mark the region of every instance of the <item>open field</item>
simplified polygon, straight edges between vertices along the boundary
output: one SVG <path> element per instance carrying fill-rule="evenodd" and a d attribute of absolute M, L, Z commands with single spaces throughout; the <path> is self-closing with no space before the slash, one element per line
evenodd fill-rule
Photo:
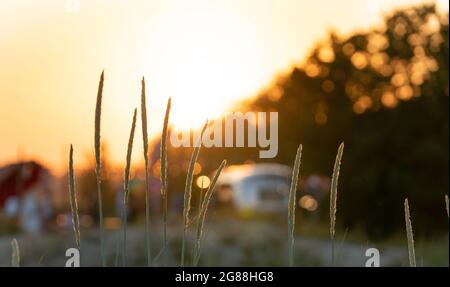
<path fill-rule="evenodd" d="M 213 217 L 208 221 L 200 266 L 287 266 L 287 224 L 281 220 L 243 220 Z M 338 232 L 336 239 L 336 266 L 364 266 L 366 260 L 365 251 L 368 247 L 375 247 L 380 250 L 381 266 L 408 266 L 408 255 L 405 235 L 403 242 L 400 235 L 384 242 L 374 243 L 365 242 L 356 236 L 352 236 L 350 231 L 346 236 L 346 240 L 342 240 L 344 232 Z M 75 246 L 72 230 L 69 229 L 61 232 L 32 237 L 17 235 L 21 253 L 21 266 L 64 266 L 66 261 L 65 252 L 67 248 Z M 304 235 L 296 234 L 295 243 L 295 266 L 330 266 L 331 244 L 329 238 L 321 235 L 326 228 L 314 227 L 300 228 Z M 448 266 L 448 236 L 432 242 L 416 241 L 417 266 Z M 145 266 L 146 262 L 145 235 L 145 224 L 130 225 L 128 229 L 127 249 L 129 266 Z M 97 229 L 92 230 L 82 230 L 81 245 L 81 266 L 100 266 L 100 249 Z M 160 266 L 178 266 L 180 257 L 182 229 L 181 224 L 170 224 L 168 229 L 169 241 L 169 248 L 155 265 Z M 120 266 L 120 259 L 117 255 L 117 250 L 122 250 L 117 240 L 121 238 L 121 231 L 106 231 L 107 266 Z M 11 258 L 11 236 L 1 236 L 0 241 L 0 266 L 9 266 Z M 191 257 L 191 252 L 195 237 L 193 231 L 187 235 L 187 262 Z M 161 232 L 154 232 L 154 246 L 161 247 Z M 155 230 L 162 230 L 159 225 Z"/>
<path fill-rule="evenodd" d="M 0 266 L 26 267 L 33 266 L 108 267 L 147 266 L 301 266 L 334 267 L 367 266 L 400 267 L 449 266 L 449 81 L 449 20 L 448 6 L 426 1 L 403 7 L 386 6 L 386 14 L 373 7 L 360 8 L 361 1 L 350 0 L 348 5 L 287 0 L 258 2 L 252 1 L 192 1 L 186 6 L 174 1 L 162 9 L 153 1 L 136 1 L 128 11 L 126 1 L 112 1 L 106 6 L 95 1 L 67 1 L 73 5 L 64 9 L 54 3 L 30 8 L 1 0 L 0 19 L 21 29 L 6 30 L 0 55 L 0 97 Z M 309 31 L 316 41 L 309 51 L 292 39 L 306 39 Z M 348 21 L 352 30 L 344 32 L 338 23 Z M 327 29 L 316 20 L 327 19 Z M 76 259 L 67 264 L 71 251 Z M 312 17 L 305 17 L 298 12 L 305 11 Z"/>

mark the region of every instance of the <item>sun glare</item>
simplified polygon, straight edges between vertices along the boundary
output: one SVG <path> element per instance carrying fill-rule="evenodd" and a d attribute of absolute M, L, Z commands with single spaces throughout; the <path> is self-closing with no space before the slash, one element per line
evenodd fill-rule
<path fill-rule="evenodd" d="M 160 56 L 153 64 L 153 68 L 160 76 L 160 85 L 165 87 L 164 95 L 172 97 L 173 105 L 171 122 L 179 129 L 198 127 L 208 118 L 210 119 L 225 111 L 233 101 L 257 92 L 256 88 L 263 84 L 264 78 L 261 72 L 261 63 L 265 60 L 258 52 L 262 43 L 257 39 L 255 31 L 247 20 L 234 11 L 204 1 L 201 7 L 195 7 L 186 3 L 159 14 L 152 31 L 152 39 L 165 39 L 165 41 L 151 41 L 152 52 Z"/>
<path fill-rule="evenodd" d="M 341 35 L 379 23 L 383 19 L 379 7 L 389 12 L 395 6 L 423 2 L 419 0 L 373 0 L 309 1 L 285 0 L 256 1 L 228 0 L 172 0 L 98 1 L 78 0 L 74 1 L 58 0 L 0 0 L 0 135 L 0 164 L 33 159 L 46 162 L 51 169 L 66 172 L 66 160 L 69 144 L 75 145 L 80 166 L 89 165 L 92 154 L 94 109 L 99 75 L 104 68 L 105 74 L 104 97 L 102 113 L 102 136 L 113 163 L 123 163 L 126 155 L 127 140 L 133 109 L 140 106 L 140 80 L 143 75 L 146 81 L 149 137 L 158 137 L 161 132 L 167 100 L 172 97 L 170 124 L 178 130 L 197 129 L 207 120 L 215 119 L 229 111 L 239 112 L 239 100 L 246 100 L 271 87 L 277 77 L 289 73 L 293 67 L 300 65 L 316 42 L 326 37 L 329 27 Z M 355 46 L 343 47 L 345 53 L 353 55 L 352 62 L 359 70 L 374 65 L 386 76 L 398 71 L 383 70 L 385 57 L 381 54 L 374 58 L 357 52 Z M 383 105 L 394 108 L 398 102 L 412 99 L 417 93 L 399 76 L 395 79 L 396 89 L 383 96 Z M 142 141 L 135 140 L 133 162 L 142 161 Z M 326 62 L 334 62 L 336 55 L 330 50 L 322 50 L 319 58 Z M 321 70 L 313 63 L 305 69 L 308 76 L 319 77 Z M 359 113 L 371 107 L 372 103 L 363 99 L 354 107 Z M 324 81 L 322 88 L 327 94 L 336 90 L 332 81 Z M 412 78 L 412 84 L 420 85 L 424 80 L 419 69 Z M 276 100 L 282 96 L 282 92 L 272 88 L 271 99 Z M 319 124 L 325 124 L 327 120 L 323 113 L 318 113 L 316 119 Z M 438 0 L 440 8 L 448 12 L 448 1 Z"/>

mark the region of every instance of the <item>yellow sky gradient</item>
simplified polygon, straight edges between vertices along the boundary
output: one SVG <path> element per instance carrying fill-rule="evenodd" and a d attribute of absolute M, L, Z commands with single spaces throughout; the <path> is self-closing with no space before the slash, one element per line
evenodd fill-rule
<path fill-rule="evenodd" d="M 65 170 L 69 144 L 73 143 L 76 150 L 76 161 L 82 165 L 93 151 L 93 126 L 96 91 L 101 70 L 105 68 L 105 79 L 102 133 L 113 161 L 124 161 L 133 108 L 139 106 L 140 78 L 145 75 L 147 85 L 149 124 L 150 133 L 154 135 L 160 132 L 166 102 L 169 95 L 173 100 L 171 122 L 181 128 L 197 125 L 223 112 L 236 100 L 252 96 L 271 82 L 276 75 L 301 62 L 316 41 L 322 40 L 330 29 L 345 34 L 379 24 L 383 13 L 399 6 L 421 2 L 417 0 L 291 0 L 208 0 L 136 0 L 132 1 L 106 0 L 79 0 L 79 9 L 67 9 L 68 0 L 0 0 L 0 165 L 21 159 L 38 159 L 57 171 Z M 134 155 L 135 161 L 140 161 L 142 150 L 140 124 L 138 125 Z M 439 7 L 448 11 L 448 2 L 438 1 Z"/>

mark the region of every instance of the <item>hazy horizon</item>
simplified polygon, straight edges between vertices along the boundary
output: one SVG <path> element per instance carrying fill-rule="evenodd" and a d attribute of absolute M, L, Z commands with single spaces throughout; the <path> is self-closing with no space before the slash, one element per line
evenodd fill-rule
<path fill-rule="evenodd" d="M 189 5 L 182 1 L 135 1 L 132 6 L 129 1 L 80 1 L 80 10 L 67 10 L 66 0 L 24 1 L 5 0 L 0 3 L 0 87 L 0 165 L 22 159 L 27 160 L 38 159 L 57 172 L 65 171 L 69 144 L 73 143 L 76 149 L 77 162 L 84 166 L 88 154 L 93 151 L 93 123 L 95 99 L 100 72 L 105 68 L 105 77 L 102 134 L 113 162 L 121 162 L 125 159 L 126 147 L 133 108 L 139 106 L 140 78 L 145 75 L 147 85 L 150 135 L 155 136 L 160 132 L 167 98 L 173 98 L 171 121 L 178 128 L 196 126 L 207 118 L 217 117 L 237 101 L 254 96 L 281 74 L 301 63 L 315 43 L 325 39 L 330 29 L 342 35 L 380 25 L 383 15 L 398 7 L 433 1 L 399 0 L 395 1 L 349 0 L 328 2 L 325 6 L 322 1 L 266 1 L 263 6 L 259 1 L 189 1 Z M 140 140 L 136 140 L 134 155 L 137 163 L 141 161 L 142 145 Z M 448 2 L 436 1 L 441 10 L 448 11 Z"/>

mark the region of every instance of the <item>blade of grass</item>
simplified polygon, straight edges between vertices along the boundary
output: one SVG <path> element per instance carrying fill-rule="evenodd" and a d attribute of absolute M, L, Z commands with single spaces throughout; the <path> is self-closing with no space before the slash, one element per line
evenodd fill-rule
<path fill-rule="evenodd" d="M 171 105 L 171 98 L 169 98 L 167 104 L 162 133 L 161 139 L 160 156 L 160 162 L 161 184 L 161 192 L 163 211 L 163 245 L 159 253 L 155 256 L 154 263 L 155 264 L 163 253 L 168 245 L 167 229 L 168 211 L 168 196 L 167 191 L 168 191 L 167 168 L 167 148 L 168 128 L 169 120 Z"/>
<path fill-rule="evenodd" d="M 12 251 L 11 262 L 11 266 L 14 267 L 20 267 L 20 251 L 18 243 L 16 239 L 14 237 L 11 242 Z"/>
<path fill-rule="evenodd" d="M 145 168 L 145 197 L 146 203 L 145 201 L 146 211 L 146 234 L 147 242 L 146 240 L 147 246 L 147 266 L 150 267 L 152 260 L 151 248 L 152 250 L 151 229 L 150 207 L 149 194 L 149 182 L 148 149 L 148 141 L 147 118 L 146 100 L 145 89 L 145 80 L 143 76 L 142 80 L 141 101 L 141 108 L 142 128 L 143 144 L 143 148 Z"/>
<path fill-rule="evenodd" d="M 410 217 L 410 213 L 408 199 L 406 198 L 404 202 L 404 209 L 405 217 L 406 231 L 407 235 L 408 249 L 409 263 L 410 267 L 416 267 L 416 263 L 415 252 L 413 234 L 412 225 Z"/>
<path fill-rule="evenodd" d="M 201 184 L 199 199 L 198 208 L 198 212 L 200 216 L 200 212 L 202 205 L 203 200 L 204 186 L 204 177 L 202 177 Z"/>
<path fill-rule="evenodd" d="M 203 201 L 204 189 L 204 177 L 202 177 L 201 184 L 200 192 L 199 196 L 199 200 L 197 210 L 198 210 L 197 213 L 198 213 L 196 217 L 197 221 L 197 230 L 199 225 L 201 216 L 201 210 Z M 194 250 L 194 255 L 192 259 L 192 266 L 195 266 L 195 248 Z"/>
<path fill-rule="evenodd" d="M 445 195 L 445 199 L 446 209 L 448 217 L 449 217 L 449 199 L 448 195 Z"/>
<path fill-rule="evenodd" d="M 71 144 L 70 148 L 69 163 L 69 183 L 70 203 L 72 216 L 72 220 L 74 232 L 75 240 L 77 247 L 78 250 L 80 250 L 80 233 L 79 218 L 77 200 L 75 189 L 74 180 L 73 156 L 73 147 Z"/>
<path fill-rule="evenodd" d="M 118 267 L 119 265 L 120 248 L 120 233 L 117 233 L 116 238 L 115 255 L 115 265 L 113 266 Z"/>
<path fill-rule="evenodd" d="M 336 217 L 337 207 L 337 191 L 340 168 L 343 152 L 344 147 L 344 143 L 341 143 L 339 147 L 334 166 L 331 185 L 330 200 L 330 225 L 331 247 L 331 258 L 332 266 L 334 266 L 335 262 L 334 246 L 335 232 Z"/>
<path fill-rule="evenodd" d="M 208 189 L 205 194 L 203 201 L 201 205 L 199 213 L 199 217 L 197 221 L 196 246 L 194 249 L 193 258 L 193 266 L 197 266 L 200 258 L 201 252 L 201 246 L 203 234 L 205 218 L 206 218 L 207 210 L 213 193 L 215 188 L 216 183 L 222 171 L 226 164 L 226 160 L 223 160 L 217 171 L 214 176 Z"/>
<path fill-rule="evenodd" d="M 294 238 L 295 218 L 296 196 L 299 171 L 301 163 L 302 149 L 302 145 L 299 145 L 297 151 L 293 169 L 292 174 L 291 186 L 290 186 L 288 206 L 288 256 L 289 266 L 292 267 L 294 266 L 294 244 L 295 236 Z"/>
<path fill-rule="evenodd" d="M 45 254 L 47 253 L 43 254 L 40 258 L 38 262 L 38 265 L 36 266 L 41 267 L 44 266 L 42 264 L 47 254 Z"/>
<path fill-rule="evenodd" d="M 197 208 L 197 213 L 198 213 L 196 217 L 197 221 L 197 230 L 199 225 L 201 216 L 201 211 L 203 199 L 204 189 L 204 179 L 202 176 L 200 192 L 199 196 L 199 200 Z M 196 256 L 195 251 L 195 247 L 192 259 L 192 266 L 195 266 L 195 258 Z M 197 232 L 198 234 L 198 231 Z"/>
<path fill-rule="evenodd" d="M 124 199 L 123 204 L 124 202 L 123 213 L 123 266 L 126 266 L 127 260 L 126 244 L 127 238 L 127 210 L 129 195 L 129 186 L 130 176 L 131 160 L 133 144 L 134 134 L 135 133 L 136 121 L 137 109 L 135 109 L 134 112 L 132 124 L 128 144 L 126 160 L 126 164 L 124 176 Z"/>
<path fill-rule="evenodd" d="M 346 228 L 344 234 L 336 251 L 336 262 L 338 262 L 342 254 L 343 248 L 346 238 L 348 234 L 348 228 Z M 367 248 L 366 249 L 367 251 Z"/>
<path fill-rule="evenodd" d="M 99 220 L 100 235 L 101 257 L 101 262 L 103 267 L 106 267 L 105 250 L 104 234 L 103 213 L 102 201 L 101 182 L 101 145 L 100 141 L 101 121 L 101 110 L 103 89 L 104 79 L 104 71 L 102 71 L 100 78 L 98 89 L 96 104 L 95 115 L 95 149 L 96 171 L 97 190 L 98 196 Z"/>
<path fill-rule="evenodd" d="M 196 161 L 197 161 L 201 146 L 201 143 L 204 132 L 207 128 L 208 122 L 206 122 L 202 129 L 200 136 L 197 143 L 194 148 L 189 165 L 186 179 L 184 197 L 183 220 L 184 220 L 183 229 L 182 241 L 181 258 L 181 267 L 183 267 L 185 263 L 185 239 L 187 231 L 189 224 L 189 217 L 190 205 L 192 193 L 192 186 L 194 169 Z"/>

